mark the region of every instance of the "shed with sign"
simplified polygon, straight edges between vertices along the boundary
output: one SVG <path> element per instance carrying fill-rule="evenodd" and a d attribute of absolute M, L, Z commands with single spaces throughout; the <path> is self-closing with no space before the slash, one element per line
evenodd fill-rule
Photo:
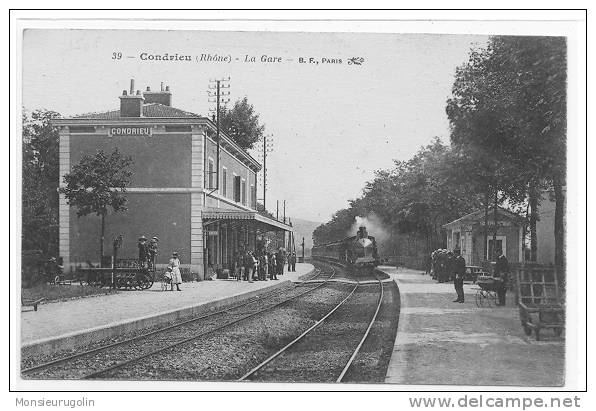
<path fill-rule="evenodd" d="M 490 260 L 503 253 L 510 262 L 523 262 L 523 248 L 524 220 L 521 216 L 503 208 L 499 207 L 497 213 L 496 236 L 495 229 L 494 211 L 490 209 L 487 220 L 489 226 L 485 225 L 485 210 L 478 210 L 444 225 L 447 237 L 447 249 L 451 251 L 459 250 L 468 265 L 480 265 L 481 261 Z M 484 244 L 485 226 L 487 230 L 486 244 Z"/>

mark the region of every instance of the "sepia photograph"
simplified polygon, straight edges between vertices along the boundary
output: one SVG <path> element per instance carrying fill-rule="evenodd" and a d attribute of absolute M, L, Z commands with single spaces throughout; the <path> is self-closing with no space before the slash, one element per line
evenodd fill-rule
<path fill-rule="evenodd" d="M 178 382 L 198 391 L 213 381 L 231 389 L 269 389 L 274 383 L 288 390 L 343 386 L 449 390 L 456 387 L 558 390 L 581 387 L 584 353 L 576 351 L 586 330 L 577 313 L 585 304 L 585 276 L 575 255 L 587 246 L 577 241 L 578 191 L 577 147 L 586 143 L 577 125 L 579 50 L 575 25 L 534 25 L 454 23 L 448 26 L 392 22 L 325 26 L 325 22 L 237 25 L 225 21 L 211 24 L 192 20 L 103 24 L 22 24 L 19 31 L 18 134 L 11 141 L 17 148 L 18 232 L 13 237 L 18 251 L 11 278 L 16 310 L 17 352 L 12 353 L 21 387 L 101 387 L 118 390 L 116 383 Z"/>

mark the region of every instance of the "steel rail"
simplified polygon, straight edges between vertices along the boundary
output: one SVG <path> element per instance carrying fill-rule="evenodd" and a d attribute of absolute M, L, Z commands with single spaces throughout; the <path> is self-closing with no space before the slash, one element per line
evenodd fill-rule
<path fill-rule="evenodd" d="M 254 374 L 290 348 L 292 346 L 303 338 L 309 333 L 321 324 L 348 300 L 352 296 L 359 285 L 358 282 L 346 298 L 345 298 L 323 317 L 288 344 L 272 355 L 238 379 L 237 381 L 243 381 Z"/>
<path fill-rule="evenodd" d="M 117 363 L 111 366 L 82 376 L 81 379 L 90 379 L 114 370 L 139 361 L 146 358 L 164 351 L 208 335 L 215 332 L 240 322 L 264 312 L 310 293 L 326 284 L 321 282 L 321 284 L 309 289 L 302 293 L 282 301 L 281 302 L 257 311 L 253 313 L 211 329 L 200 332 L 200 333 L 157 349 L 151 351 L 142 355 L 123 361 Z M 329 279 L 331 279 L 335 274 L 335 269 L 332 267 L 333 272 Z"/>
<path fill-rule="evenodd" d="M 384 296 L 384 289 L 382 281 L 376 276 L 380 286 L 380 294 L 377 306 L 374 314 L 362 338 L 340 375 L 335 382 L 341 382 L 351 365 L 354 360 L 358 354 L 368 335 L 376 319 L 381 307 Z"/>
<path fill-rule="evenodd" d="M 21 375 L 28 374 L 70 361 L 87 355 L 97 353 L 112 348 L 136 341 L 179 327 L 208 318 L 234 310 L 256 302 L 263 301 L 263 298 L 268 299 L 280 294 L 286 290 L 280 290 L 262 294 L 253 298 L 248 301 L 228 308 L 203 315 L 168 326 L 164 327 L 123 340 L 115 342 L 88 350 L 77 353 L 21 370 Z M 318 273 L 313 278 L 318 277 L 323 270 L 317 269 Z M 333 277 L 334 273 L 327 279 L 328 280 Z M 300 284 L 296 286 L 301 286 L 304 284 Z"/>

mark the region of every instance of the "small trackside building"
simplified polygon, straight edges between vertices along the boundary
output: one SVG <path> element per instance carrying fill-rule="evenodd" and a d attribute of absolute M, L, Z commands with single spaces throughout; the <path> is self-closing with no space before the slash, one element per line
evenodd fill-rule
<path fill-rule="evenodd" d="M 129 93 L 125 89 L 120 97 L 120 108 L 111 111 L 86 114 L 52 120 L 59 130 L 60 142 L 60 186 L 64 186 L 63 176 L 86 154 L 93 155 L 99 150 L 110 152 L 115 148 L 133 159 L 131 184 L 127 188 L 128 210 L 120 213 L 109 213 L 106 219 L 105 249 L 110 251 L 113 239 L 122 234 L 124 240 L 118 257 L 134 259 L 137 255 L 137 238 L 142 235 L 159 238 L 158 266 L 166 264 L 172 252 L 177 251 L 180 255 L 182 267 L 190 270 L 197 279 L 204 279 L 211 269 L 231 268 L 236 253 L 244 248 L 254 249 L 258 235 L 265 232 L 292 231 L 290 226 L 258 214 L 256 210 L 256 196 L 257 174 L 261 168 L 260 164 L 223 132 L 220 133 L 219 168 L 218 174 L 216 125 L 209 118 L 172 107 L 172 94 L 168 87 L 152 92 L 148 86 L 145 92 L 135 91 L 133 81 Z M 59 250 L 66 270 L 90 263 L 99 264 L 99 246 L 100 218 L 94 215 L 77 218 L 76 208 L 68 205 L 62 193 L 59 201 Z"/>
<path fill-rule="evenodd" d="M 488 227 L 488 235 L 486 247 L 486 256 L 484 241 L 485 213 L 482 209 L 466 215 L 443 226 L 447 235 L 447 249 L 451 251 L 458 249 L 468 265 L 480 265 L 481 261 L 492 260 L 493 248 L 496 247 L 497 256 L 502 252 L 510 262 L 522 262 L 524 257 L 523 246 L 524 221 L 522 217 L 505 209 L 498 207 L 497 212 L 497 223 L 496 244 L 494 240 L 494 217 L 493 210 L 489 210 Z"/>

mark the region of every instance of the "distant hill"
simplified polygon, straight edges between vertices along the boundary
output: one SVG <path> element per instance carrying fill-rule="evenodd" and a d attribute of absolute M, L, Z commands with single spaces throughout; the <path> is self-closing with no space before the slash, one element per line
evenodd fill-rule
<path fill-rule="evenodd" d="M 320 225 L 324 223 L 320 222 L 317 222 L 296 218 L 292 218 L 292 223 L 293 225 L 295 238 L 297 255 L 300 255 L 301 251 L 301 245 L 302 239 L 304 236 L 305 246 L 305 253 L 308 257 L 310 254 L 310 250 L 313 244 L 312 237 L 313 231 Z"/>

